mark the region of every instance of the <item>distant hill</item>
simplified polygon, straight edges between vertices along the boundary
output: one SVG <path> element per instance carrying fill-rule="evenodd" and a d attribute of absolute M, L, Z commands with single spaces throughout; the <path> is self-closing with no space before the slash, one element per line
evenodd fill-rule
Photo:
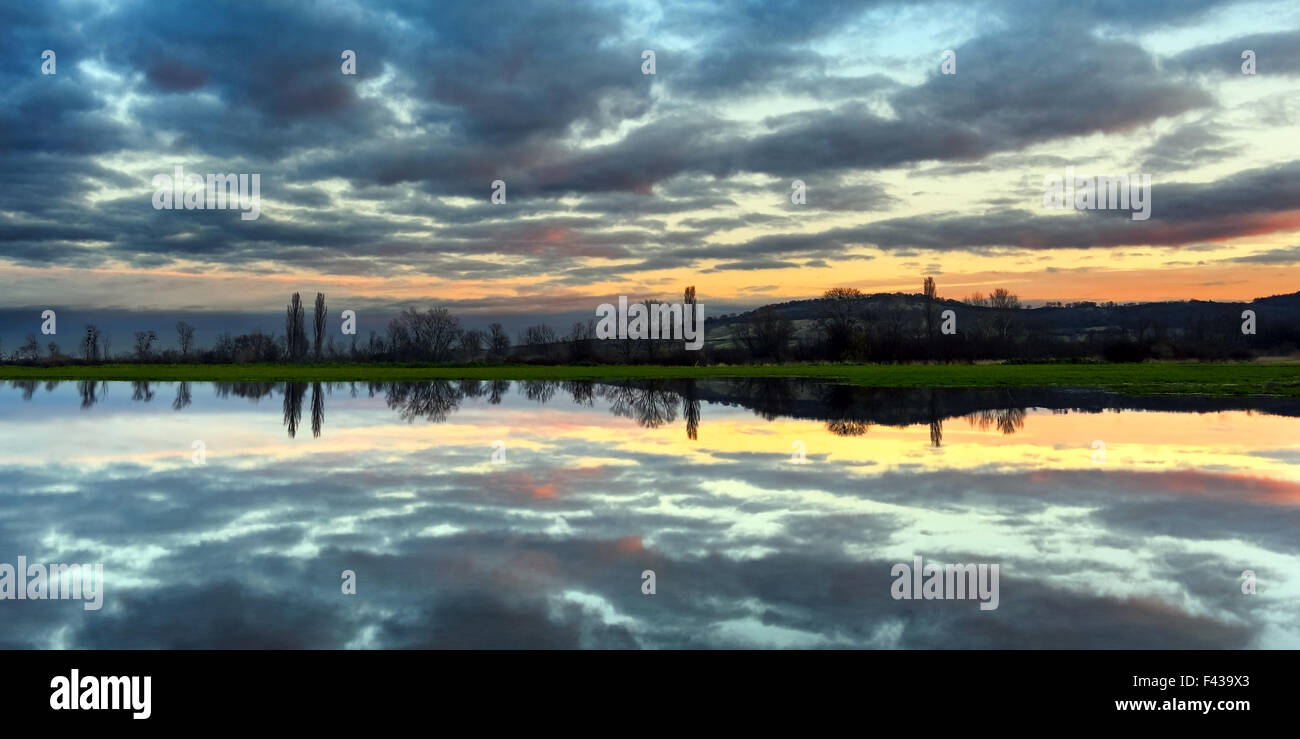
<path fill-rule="evenodd" d="M 1014 333 L 1019 336 L 1033 335 L 1060 341 L 1084 342 L 1091 337 L 1125 337 L 1146 342 L 1163 339 L 1212 338 L 1217 332 L 1240 336 L 1242 310 L 1254 310 L 1261 346 L 1300 340 L 1300 292 L 1257 298 L 1248 302 L 1168 301 L 1126 304 L 1085 302 L 1017 309 L 1009 311 L 942 298 L 935 300 L 936 315 L 950 309 L 956 313 L 959 333 L 986 327 L 1008 313 L 1014 322 Z M 878 334 L 883 328 L 909 334 L 924 332 L 926 299 L 919 293 L 877 293 L 866 295 L 861 302 L 862 317 Z M 768 307 L 791 320 L 795 329 L 794 342 L 810 338 L 818 331 L 817 320 L 827 312 L 825 298 L 772 303 Z M 758 309 L 706 319 L 706 335 L 711 347 L 735 346 L 734 332 L 749 320 Z"/>

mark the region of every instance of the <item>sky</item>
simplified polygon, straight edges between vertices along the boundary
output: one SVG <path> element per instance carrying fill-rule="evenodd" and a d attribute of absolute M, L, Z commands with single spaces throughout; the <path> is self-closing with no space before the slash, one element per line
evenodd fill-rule
<path fill-rule="evenodd" d="M 327 293 L 332 309 L 374 313 L 441 304 L 464 316 L 590 313 L 613 296 L 671 299 L 692 283 L 705 306 L 744 307 L 817 296 L 832 286 L 916 293 L 927 274 L 948 299 L 1005 286 L 1024 300 L 1237 300 L 1295 291 L 1300 265 L 1300 6 L 1293 2 L 757 2 L 576 2 L 500 4 L 340 1 L 263 3 L 5 2 L 0 14 L 0 309 L 276 313 L 292 291 Z M 244 220 L 237 210 L 155 209 L 155 177 L 180 166 L 188 173 L 259 174 L 260 217 Z M 1079 173 L 1151 175 L 1150 219 L 1134 220 L 1127 211 L 1044 208 L 1044 182 L 1069 168 Z M 355 52 L 355 74 L 343 74 L 343 50 Z M 791 202 L 793 181 L 805 183 L 806 202 Z M 1255 52 L 1255 75 L 1241 70 L 1246 49 Z M 495 180 L 505 182 L 505 203 L 491 202 Z M 642 73 L 645 50 L 655 52 L 654 75 Z M 55 52 L 54 74 L 43 74 L 44 50 Z M 951 51 L 956 73 L 941 70 L 944 51 Z"/>

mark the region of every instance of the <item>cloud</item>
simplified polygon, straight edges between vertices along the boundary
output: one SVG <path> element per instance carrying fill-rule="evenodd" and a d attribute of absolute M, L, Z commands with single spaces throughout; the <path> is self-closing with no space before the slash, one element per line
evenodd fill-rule
<path fill-rule="evenodd" d="M 1226 74 L 1248 80 L 1249 76 L 1243 74 L 1242 66 L 1245 62 L 1241 54 L 1248 49 L 1255 52 L 1256 75 L 1300 75 L 1300 31 L 1286 31 L 1254 34 L 1218 43 L 1199 46 L 1179 54 L 1170 61 L 1173 67 L 1190 73 L 1204 75 L 1219 75 Z"/>
<path fill-rule="evenodd" d="M 523 277 L 551 287 L 636 279 L 642 272 L 715 266 L 736 275 L 795 265 L 822 266 L 875 256 L 863 251 L 1178 245 L 1293 230 L 1291 187 L 1248 192 L 1251 162 L 1215 182 L 1158 184 L 1153 220 L 1139 226 L 1099 215 L 1050 220 L 1018 200 L 1035 170 L 1106 159 L 1090 141 L 1124 141 L 1155 174 L 1214 165 L 1228 171 L 1249 152 L 1242 134 L 1218 117 L 1222 93 L 1194 70 L 1225 41 L 1164 58 L 1116 28 L 1162 29 L 1201 24 L 1216 2 L 1088 5 L 984 2 L 954 42 L 960 72 L 949 76 L 904 54 L 861 54 L 861 29 L 902 27 L 910 48 L 923 49 L 930 34 L 952 34 L 938 4 L 924 4 L 919 17 L 905 4 L 676 3 L 662 14 L 640 4 L 528 6 L 505 14 L 485 5 L 433 9 L 405 2 L 376 6 L 293 2 L 268 5 L 225 3 L 209 11 L 124 3 L 87 10 L 69 3 L 3 11 L 1 36 L 20 63 L 0 71 L 0 161 L 8 185 L 0 191 L 0 266 L 307 273 L 378 278 L 432 273 L 449 282 L 480 283 Z M 257 172 L 263 176 L 263 217 L 251 223 L 231 213 L 152 210 L 150 178 L 180 163 L 192 172 Z M 1259 46 L 1261 71 L 1285 69 L 1290 31 L 1243 37 Z M 952 192 L 947 179 L 960 183 L 950 211 L 918 214 L 938 191 Z M 39 52 L 50 46 L 59 52 L 59 75 L 39 75 Z M 797 209 L 787 201 L 793 178 L 809 184 L 808 203 Z M 640 74 L 640 50 L 658 51 L 658 74 Z M 489 204 L 490 182 L 507 181 L 508 205 Z M 340 73 L 341 50 L 358 53 L 356 76 Z M 927 183 L 909 194 L 894 185 L 901 175 Z M 851 226 L 858 213 L 880 218 Z"/>

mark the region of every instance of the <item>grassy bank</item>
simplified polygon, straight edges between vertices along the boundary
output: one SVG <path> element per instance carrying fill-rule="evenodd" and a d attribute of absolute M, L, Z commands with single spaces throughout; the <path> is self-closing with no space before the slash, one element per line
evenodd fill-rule
<path fill-rule="evenodd" d="M 325 364 L 182 365 L 152 364 L 111 364 L 88 366 L 30 367 L 0 365 L 0 380 L 251 381 L 386 381 L 452 379 L 502 380 L 597 380 L 750 377 L 792 377 L 832 379 L 854 384 L 883 387 L 1092 387 L 1132 393 L 1227 395 L 1276 395 L 1300 397 L 1300 362 L 1250 363 L 1221 363 L 950 365 L 853 365 L 813 364 L 689 367 L 667 366 L 536 366 L 532 365 L 464 366 Z"/>

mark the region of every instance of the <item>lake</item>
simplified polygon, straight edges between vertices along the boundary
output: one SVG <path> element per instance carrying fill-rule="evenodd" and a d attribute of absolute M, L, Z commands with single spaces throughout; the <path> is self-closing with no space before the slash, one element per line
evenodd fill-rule
<path fill-rule="evenodd" d="M 0 389 L 0 563 L 102 563 L 102 608 L 90 610 L 78 599 L 0 599 L 0 646 L 7 648 L 1267 648 L 1300 648 L 1300 400 L 1134 397 L 1083 390 L 884 390 L 799 380 L 622 382 L 241 383 L 7 382 Z M 925 565 L 997 565 L 996 595 L 954 597 L 952 582 L 911 571 Z"/>

